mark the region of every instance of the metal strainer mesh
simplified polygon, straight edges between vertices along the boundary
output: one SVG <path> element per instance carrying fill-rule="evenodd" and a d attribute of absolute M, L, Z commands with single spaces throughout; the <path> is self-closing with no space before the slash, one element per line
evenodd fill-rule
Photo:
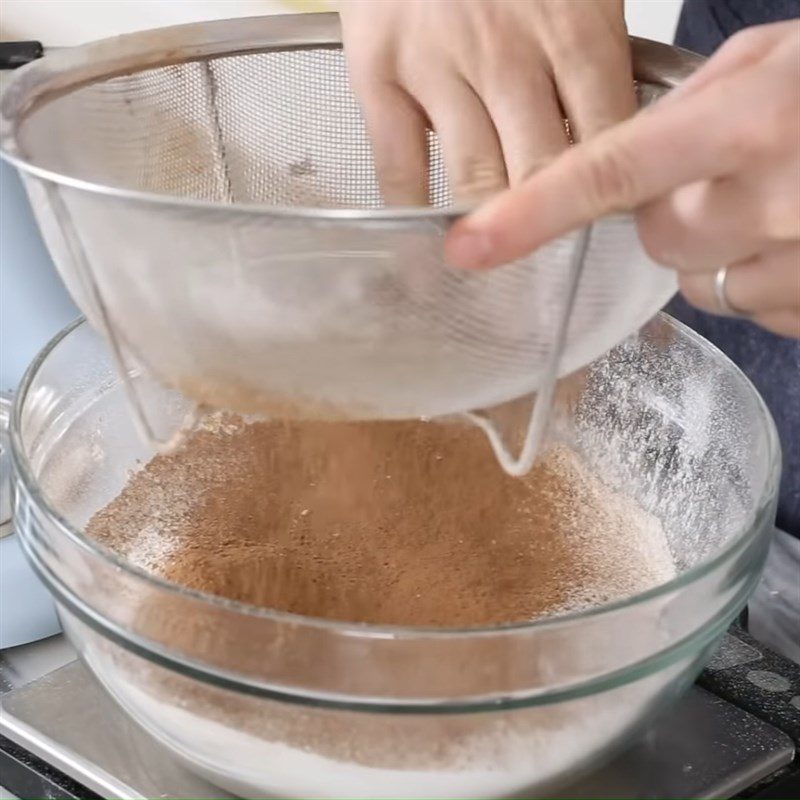
<path fill-rule="evenodd" d="M 368 138 L 358 105 L 350 89 L 342 50 L 316 49 L 247 54 L 162 67 L 99 81 L 52 100 L 24 122 L 17 131 L 21 148 L 35 157 L 38 165 L 108 186 L 223 203 L 244 203 L 286 207 L 379 209 L 383 205 Z M 435 135 L 431 134 L 430 182 L 432 206 L 447 207 L 451 199 Z M 52 124 L 72 153 L 54 150 Z"/>
<path fill-rule="evenodd" d="M 138 364 L 201 403 L 247 412 L 360 417 L 424 417 L 483 409 L 538 390 L 541 402 L 556 377 L 592 361 L 646 321 L 675 291 L 672 278 L 647 260 L 629 217 L 610 218 L 595 225 L 589 242 L 584 234 L 561 238 L 519 262 L 485 274 L 461 272 L 446 265 L 441 245 L 454 213 L 435 137 L 430 135 L 430 209 L 384 210 L 367 135 L 349 84 L 334 19 L 301 17 L 227 21 L 142 33 L 58 54 L 23 70 L 3 100 L 3 149 L 22 169 L 43 232 L 62 276 L 86 314 L 112 341 L 124 377 Z M 536 403 L 541 433 L 547 402 Z M 134 397 L 137 413 L 146 427 L 146 408 Z"/>

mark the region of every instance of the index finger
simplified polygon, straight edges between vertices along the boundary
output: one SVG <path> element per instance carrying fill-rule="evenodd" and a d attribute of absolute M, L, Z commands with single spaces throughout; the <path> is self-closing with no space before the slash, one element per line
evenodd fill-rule
<path fill-rule="evenodd" d="M 413 98 L 397 85 L 379 84 L 361 91 L 361 105 L 372 148 L 377 178 L 384 201 L 388 205 L 427 205 L 429 189 L 428 182 L 428 151 L 426 117 Z"/>
<path fill-rule="evenodd" d="M 735 104 L 735 88 L 722 81 L 675 104 L 657 105 L 587 141 L 573 147 L 523 183 L 496 196 L 471 215 L 455 224 L 447 237 L 446 251 L 449 262 L 467 268 L 483 268 L 501 265 L 524 255 L 551 240 L 607 214 L 634 208 L 689 182 L 729 174 L 742 156 L 737 145 L 742 135 L 735 126 L 724 124 Z"/>

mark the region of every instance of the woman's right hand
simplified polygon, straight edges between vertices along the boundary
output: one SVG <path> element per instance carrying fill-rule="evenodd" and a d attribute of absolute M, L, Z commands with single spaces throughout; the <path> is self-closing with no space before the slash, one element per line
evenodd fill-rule
<path fill-rule="evenodd" d="M 428 157 L 426 129 L 433 128 L 438 136 L 455 200 L 472 203 L 526 178 L 569 146 L 563 117 L 570 119 L 570 132 L 576 140 L 586 139 L 631 115 L 636 108 L 623 0 L 343 0 L 338 4 L 352 83 L 362 106 L 373 145 L 378 175 L 387 204 L 426 204 Z"/>
<path fill-rule="evenodd" d="M 589 142 L 572 148 L 535 176 L 487 202 L 482 208 L 453 226 L 447 242 L 448 262 L 466 268 L 490 268 L 522 257 L 551 240 L 613 212 L 632 211 L 636 216 L 640 238 L 653 259 L 676 270 L 682 294 L 696 307 L 712 313 L 745 317 L 777 334 L 800 339 L 800 19 L 750 28 L 729 39 L 692 77 L 643 114 L 618 125 Z"/>

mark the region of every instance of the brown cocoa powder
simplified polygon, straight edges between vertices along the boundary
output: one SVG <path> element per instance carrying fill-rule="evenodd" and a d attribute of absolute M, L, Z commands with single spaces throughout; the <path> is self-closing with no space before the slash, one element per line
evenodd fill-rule
<path fill-rule="evenodd" d="M 244 422 L 240 417 L 216 415 L 172 454 L 158 456 L 132 476 L 120 495 L 92 518 L 87 532 L 128 559 L 180 585 L 249 604 L 330 619 L 397 625 L 466 626 L 518 621 L 616 599 L 651 587 L 675 573 L 660 524 L 625 498 L 610 491 L 567 447 L 553 445 L 524 479 L 511 478 L 500 470 L 481 431 L 467 424 L 412 422 Z"/>

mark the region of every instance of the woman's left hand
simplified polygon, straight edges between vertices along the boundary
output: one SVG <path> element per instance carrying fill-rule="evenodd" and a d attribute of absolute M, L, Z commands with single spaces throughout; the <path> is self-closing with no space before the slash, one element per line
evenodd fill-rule
<path fill-rule="evenodd" d="M 521 184 L 502 193 L 453 227 L 447 245 L 450 262 L 468 268 L 492 267 L 518 258 L 556 237 L 611 212 L 635 209 L 641 241 L 655 260 L 678 271 L 681 291 L 693 305 L 713 313 L 746 316 L 769 330 L 787 336 L 800 337 L 800 20 L 748 29 L 732 38 L 688 81 L 650 109 L 573 148 Z"/>

